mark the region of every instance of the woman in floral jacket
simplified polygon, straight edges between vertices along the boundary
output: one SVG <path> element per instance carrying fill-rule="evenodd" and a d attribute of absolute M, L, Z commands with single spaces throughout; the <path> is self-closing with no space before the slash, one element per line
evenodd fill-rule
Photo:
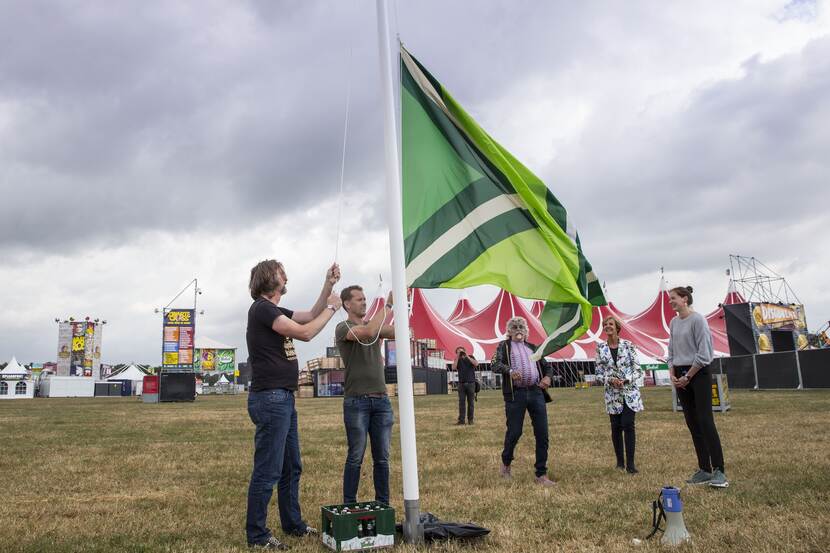
<path fill-rule="evenodd" d="M 635 347 L 630 341 L 618 338 L 622 325 L 621 321 L 613 316 L 604 318 L 603 329 L 607 337 L 607 342 L 598 344 L 596 352 L 596 376 L 598 381 L 604 384 L 606 409 L 610 416 L 612 441 L 616 456 L 617 468 L 626 470 L 630 474 L 638 473 L 634 463 L 635 443 L 635 413 L 644 410 L 637 382 L 642 375 Z"/>

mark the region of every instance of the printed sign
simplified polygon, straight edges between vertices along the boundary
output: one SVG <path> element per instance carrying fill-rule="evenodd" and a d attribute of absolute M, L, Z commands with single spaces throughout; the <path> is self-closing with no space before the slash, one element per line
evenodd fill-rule
<path fill-rule="evenodd" d="M 712 411 L 725 412 L 730 409 L 729 391 L 727 375 L 723 374 L 711 374 L 712 403 Z M 676 388 L 672 387 L 672 392 L 673 408 L 675 412 L 683 410 Z"/>
<path fill-rule="evenodd" d="M 59 324 L 58 337 L 57 369 L 55 373 L 59 376 L 92 376 L 98 373 L 100 367 L 102 331 L 103 326 L 95 321 L 71 322 L 66 321 Z"/>
<path fill-rule="evenodd" d="M 756 337 L 758 353 L 770 353 L 776 349 L 773 343 L 773 332 L 781 333 L 792 332 L 792 345 L 785 349 L 806 349 L 808 344 L 806 318 L 803 305 L 793 304 L 750 303 L 753 328 Z M 785 342 L 789 342 L 789 338 L 785 338 Z"/>
<path fill-rule="evenodd" d="M 226 372 L 233 372 L 235 368 L 235 354 L 234 350 L 226 349 L 216 350 L 215 362 L 217 371 Z"/>
<path fill-rule="evenodd" d="M 176 309 L 165 312 L 163 320 L 162 369 L 185 369 L 194 370 L 193 353 L 195 330 L 195 309 Z"/>

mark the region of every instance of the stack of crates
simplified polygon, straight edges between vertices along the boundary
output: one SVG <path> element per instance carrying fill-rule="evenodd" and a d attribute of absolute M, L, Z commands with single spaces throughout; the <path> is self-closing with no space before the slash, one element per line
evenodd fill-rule
<path fill-rule="evenodd" d="M 394 509 L 380 502 L 373 501 L 367 502 L 334 505 L 321 507 L 322 543 L 334 552 L 348 551 L 357 551 L 393 547 L 395 542 L 395 516 Z"/>

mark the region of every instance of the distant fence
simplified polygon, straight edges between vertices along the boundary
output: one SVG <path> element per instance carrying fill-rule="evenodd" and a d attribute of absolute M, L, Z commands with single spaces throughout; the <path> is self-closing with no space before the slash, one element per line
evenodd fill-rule
<path fill-rule="evenodd" d="M 761 354 L 720 358 L 715 359 L 711 365 L 713 372 L 727 375 L 730 389 L 791 389 L 830 388 L 830 349 L 822 349 Z"/>

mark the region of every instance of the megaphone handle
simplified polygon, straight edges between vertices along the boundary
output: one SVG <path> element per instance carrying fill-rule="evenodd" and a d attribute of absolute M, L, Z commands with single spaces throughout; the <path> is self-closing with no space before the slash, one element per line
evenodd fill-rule
<path fill-rule="evenodd" d="M 659 531 L 664 531 L 659 527 L 661 520 L 667 519 L 662 504 L 662 492 L 657 501 L 652 501 L 652 530 L 649 535 L 645 537 L 646 540 L 650 539 Z M 659 507 L 659 516 L 657 513 Z"/>

